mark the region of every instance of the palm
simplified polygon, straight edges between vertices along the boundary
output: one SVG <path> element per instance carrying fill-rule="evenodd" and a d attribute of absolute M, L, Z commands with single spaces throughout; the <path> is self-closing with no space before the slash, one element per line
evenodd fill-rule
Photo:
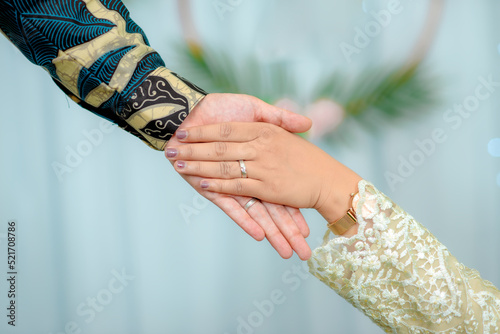
<path fill-rule="evenodd" d="M 200 184 L 201 178 L 194 176 L 182 176 L 185 180 L 203 196 L 210 200 L 227 214 L 244 230 L 255 239 L 259 241 L 266 237 L 282 257 L 287 258 L 293 254 L 292 247 L 304 260 L 310 256 L 310 250 L 305 242 L 294 246 L 297 241 L 287 241 L 287 234 L 290 229 L 290 225 L 293 224 L 292 229 L 299 230 L 303 237 L 307 237 L 309 230 L 306 223 L 299 210 L 294 208 L 286 208 L 280 205 L 266 203 L 261 207 L 253 210 L 253 217 L 242 208 L 250 198 L 213 193 L 201 189 Z M 310 128 L 310 121 L 302 116 L 295 115 L 267 104 L 251 96 L 227 94 L 209 94 L 197 105 L 178 129 L 225 122 L 268 122 L 281 126 L 290 132 L 304 132 Z M 169 146 L 175 146 L 182 145 L 175 136 L 169 141 Z"/>

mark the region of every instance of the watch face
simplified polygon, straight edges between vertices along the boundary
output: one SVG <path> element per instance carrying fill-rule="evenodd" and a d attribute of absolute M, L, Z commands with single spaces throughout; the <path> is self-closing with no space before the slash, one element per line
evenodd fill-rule
<path fill-rule="evenodd" d="M 357 193 L 353 196 L 352 205 L 352 207 L 355 211 L 360 198 L 359 192 Z"/>

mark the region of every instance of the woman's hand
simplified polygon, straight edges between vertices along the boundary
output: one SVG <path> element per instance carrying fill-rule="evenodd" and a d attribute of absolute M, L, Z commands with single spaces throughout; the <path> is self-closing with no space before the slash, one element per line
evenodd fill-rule
<path fill-rule="evenodd" d="M 335 221 L 344 215 L 350 204 L 350 193 L 355 192 L 360 177 L 317 147 L 298 136 L 290 133 L 277 126 L 265 123 L 223 123 L 219 124 L 188 128 L 176 134 L 181 142 L 191 144 L 167 148 L 175 151 L 175 168 L 180 174 L 201 176 L 200 187 L 212 192 L 253 197 L 269 202 L 300 208 L 315 208 L 329 221 Z M 239 160 L 244 160 L 248 178 L 242 178 Z"/>
<path fill-rule="evenodd" d="M 299 209 L 272 203 L 260 202 L 253 205 L 251 209 L 245 211 L 244 206 L 251 198 L 240 196 L 236 196 L 207 191 L 200 187 L 200 178 L 194 175 L 180 174 L 184 179 L 203 196 L 210 200 L 222 210 L 246 232 L 255 239 L 259 241 L 266 237 L 282 258 L 291 258 L 294 250 L 303 261 L 311 256 L 311 251 L 305 240 L 309 233 L 309 228 Z M 241 122 L 265 122 L 275 124 L 293 132 L 303 132 L 308 130 L 312 124 L 308 118 L 267 104 L 257 98 L 245 95 L 235 94 L 209 94 L 194 108 L 181 125 L 176 134 L 184 129 L 203 125 L 234 121 Z M 169 140 L 169 146 L 176 147 L 183 145 L 177 135 Z M 292 231 L 285 236 L 282 231 Z M 301 233 L 297 236 L 293 235 L 297 230 Z M 167 147 L 165 152 L 168 157 L 168 147 Z"/>

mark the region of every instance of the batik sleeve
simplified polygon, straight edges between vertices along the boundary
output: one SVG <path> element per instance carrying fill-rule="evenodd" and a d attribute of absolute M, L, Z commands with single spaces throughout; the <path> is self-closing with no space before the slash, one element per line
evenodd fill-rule
<path fill-rule="evenodd" d="M 31 62 L 44 68 L 51 76 L 57 85 L 73 100 L 85 108 L 110 121 L 136 136 L 155 149 L 162 150 L 177 128 L 206 93 L 175 73 L 167 69 L 161 57 L 150 46 L 146 36 L 142 30 L 131 18 L 129 12 L 120 0 L 3 0 L 0 3 L 0 30 Z"/>

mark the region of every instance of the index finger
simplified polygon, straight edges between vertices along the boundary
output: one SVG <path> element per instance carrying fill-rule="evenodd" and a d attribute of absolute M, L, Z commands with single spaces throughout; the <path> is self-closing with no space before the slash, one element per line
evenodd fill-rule
<path fill-rule="evenodd" d="M 245 142 L 257 139 L 259 131 L 257 130 L 270 126 L 266 123 L 258 122 L 227 122 L 225 123 L 212 124 L 187 128 L 177 131 L 175 135 L 182 142 L 200 143 L 201 142 Z"/>

